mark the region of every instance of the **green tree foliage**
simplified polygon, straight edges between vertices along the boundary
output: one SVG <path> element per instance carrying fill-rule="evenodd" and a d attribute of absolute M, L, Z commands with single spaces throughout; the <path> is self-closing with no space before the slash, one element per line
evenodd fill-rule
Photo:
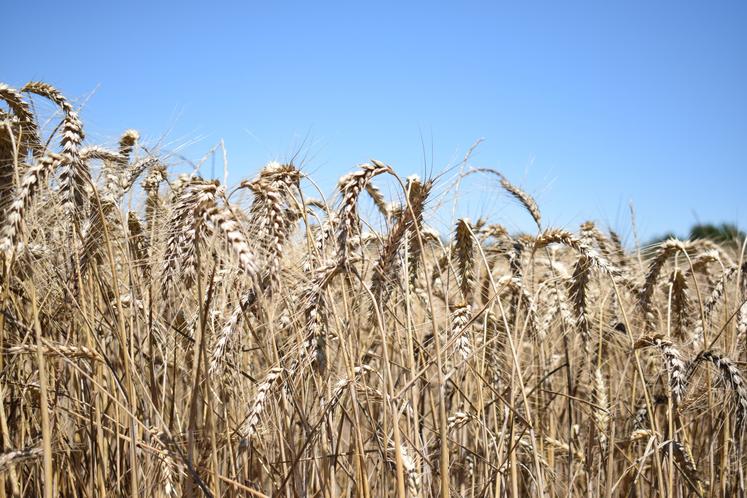
<path fill-rule="evenodd" d="M 672 232 L 668 232 L 662 235 L 653 238 L 648 244 L 655 244 L 671 238 L 690 239 L 690 240 L 701 239 L 709 239 L 717 243 L 740 242 L 745 239 L 745 232 L 739 229 L 736 225 L 728 223 L 715 224 L 707 223 L 699 223 L 691 227 L 688 237 L 681 237 Z"/>
<path fill-rule="evenodd" d="M 737 240 L 744 240 L 745 236 L 745 232 L 742 231 L 734 224 L 723 223 L 719 225 L 709 224 L 698 224 L 693 226 L 690 231 L 690 239 L 710 239 L 716 242 L 727 242 Z"/>

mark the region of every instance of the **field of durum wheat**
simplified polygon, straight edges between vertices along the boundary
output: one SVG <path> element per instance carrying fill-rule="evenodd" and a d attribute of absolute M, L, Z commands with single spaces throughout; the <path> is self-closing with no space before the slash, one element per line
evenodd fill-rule
<path fill-rule="evenodd" d="M 140 146 L 138 132 L 126 130 L 115 148 L 88 144 L 75 107 L 54 87 L 34 81 L 19 90 L 0 84 L 0 431 L 0 496 L 320 496 L 475 496 L 714 496 L 743 494 L 744 424 L 747 413 L 747 388 L 743 374 L 747 351 L 747 284 L 741 244 L 671 240 L 649 247 L 626 247 L 617 235 L 586 222 L 573 232 L 544 226 L 535 200 L 495 170 L 462 169 L 463 174 L 477 175 L 523 206 L 536 223 L 535 233 L 518 235 L 481 220 L 456 219 L 451 233 L 438 233 L 428 226 L 438 179 L 406 177 L 379 160 L 351 168 L 332 195 L 308 196 L 316 184 L 292 164 L 270 163 L 233 187 L 196 174 L 173 174 L 169 160 Z M 40 119 L 33 103 L 54 103 L 51 119 Z M 388 199 L 376 185 L 384 180 L 396 186 L 398 194 Z M 363 202 L 378 208 L 372 217 L 361 217 Z"/>

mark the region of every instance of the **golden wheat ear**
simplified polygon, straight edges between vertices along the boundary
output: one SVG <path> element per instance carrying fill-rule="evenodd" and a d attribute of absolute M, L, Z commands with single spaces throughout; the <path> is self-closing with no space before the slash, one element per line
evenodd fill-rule
<path fill-rule="evenodd" d="M 282 379 L 282 375 L 285 370 L 280 367 L 274 367 L 266 375 L 263 381 L 258 387 L 248 415 L 240 427 L 238 433 L 244 443 L 248 444 L 255 435 L 263 411 L 269 399 L 269 393 L 273 386 Z"/>
<path fill-rule="evenodd" d="M 87 198 L 86 193 L 91 182 L 90 173 L 87 166 L 81 159 L 79 150 L 85 137 L 82 124 L 77 113 L 65 97 L 55 88 L 48 84 L 40 82 L 30 82 L 23 87 L 21 91 L 38 95 L 49 99 L 61 109 L 64 115 L 60 143 L 64 160 L 61 165 L 60 178 L 60 194 L 62 198 L 63 207 L 66 212 L 77 217 L 77 212 L 83 208 Z"/>
<path fill-rule="evenodd" d="M 295 196 L 299 190 L 300 172 L 291 164 L 282 165 L 274 162 L 265 166 L 260 172 L 258 178 L 250 182 L 242 182 L 240 188 L 248 188 L 255 194 L 249 213 L 249 226 L 253 228 L 250 233 L 256 240 L 256 246 L 263 249 L 261 269 L 262 280 L 267 282 L 266 292 L 271 293 L 279 289 L 282 279 L 280 274 L 282 261 L 285 255 L 284 247 L 302 214 L 299 208 L 300 202 Z"/>
<path fill-rule="evenodd" d="M 119 154 L 123 166 L 130 162 L 131 156 L 135 146 L 140 137 L 139 133 L 136 130 L 128 129 L 121 136 L 119 142 Z"/>
<path fill-rule="evenodd" d="M 541 228 L 541 213 L 538 205 L 532 196 L 520 188 L 508 181 L 505 177 L 501 177 L 500 183 L 504 190 L 505 190 L 518 200 L 525 208 L 529 213 L 539 228 Z"/>
<path fill-rule="evenodd" d="M 374 269 L 371 281 L 371 291 L 379 306 L 383 307 L 389 299 L 392 291 L 400 275 L 400 263 L 399 252 L 403 244 L 403 241 L 407 243 L 408 253 L 408 280 L 413 288 L 417 278 L 417 269 L 420 259 L 420 246 L 416 239 L 426 199 L 430 189 L 431 183 L 422 184 L 418 179 L 408 180 L 407 191 L 407 207 L 397 217 L 397 222 L 387 236 Z"/>
<path fill-rule="evenodd" d="M 42 456 L 43 450 L 41 446 L 32 446 L 19 450 L 13 450 L 0 454 L 0 472 L 4 472 L 13 466 L 26 461 L 39 459 Z"/>
<path fill-rule="evenodd" d="M 647 323 L 650 323 L 649 316 L 651 312 L 651 302 L 658 277 L 667 260 L 680 251 L 686 252 L 690 247 L 690 243 L 681 241 L 674 239 L 669 239 L 659 245 L 650 263 L 645 277 L 643 286 L 640 288 L 638 306 Z"/>
<path fill-rule="evenodd" d="M 46 180 L 62 162 L 63 158 L 56 154 L 51 154 L 42 158 L 35 164 L 28 168 L 22 179 L 21 184 L 6 212 L 5 223 L 0 234 L 0 252 L 7 252 L 13 250 L 19 243 L 26 211 L 31 206 L 32 200 Z"/>
<path fill-rule="evenodd" d="M 650 337 L 646 336 L 638 340 L 634 345 L 635 349 L 654 346 L 659 350 L 662 356 L 670 378 L 669 383 L 672 399 L 677 406 L 682 402 L 687 390 L 691 367 L 683 360 L 683 355 L 672 342 L 659 335 Z"/>
<path fill-rule="evenodd" d="M 747 420 L 747 381 L 736 363 L 724 354 L 711 350 L 707 350 L 699 353 L 693 361 L 693 366 L 690 370 L 690 376 L 696 366 L 703 363 L 710 363 L 716 368 L 724 385 L 732 389 L 737 406 L 736 411 L 735 437 L 741 438 L 744 425 Z"/>
<path fill-rule="evenodd" d="M 17 121 L 20 126 L 22 142 L 19 146 L 31 148 L 37 156 L 41 153 L 41 146 L 37 124 L 29 104 L 23 98 L 22 93 L 4 83 L 0 83 L 0 99 L 6 102 L 11 112 L 8 118 L 12 118 Z M 26 155 L 22 152 L 21 156 Z"/>
<path fill-rule="evenodd" d="M 338 244 L 338 253 L 342 260 L 346 260 L 348 256 L 354 249 L 353 236 L 358 235 L 359 221 L 357 210 L 358 199 L 361 193 L 372 178 L 380 174 L 391 171 L 390 167 L 376 160 L 363 165 L 356 171 L 343 176 L 339 181 L 339 188 L 342 198 L 338 214 L 340 221 L 337 238 Z"/>
<path fill-rule="evenodd" d="M 8 114 L 0 108 L 0 228 L 6 223 L 6 210 L 12 199 L 17 183 L 16 178 L 23 173 L 25 163 L 29 150 L 33 150 L 36 158 L 40 151 L 38 135 L 36 124 L 28 103 L 23 99 L 21 93 L 5 84 L 0 83 L 0 101 L 4 101 L 8 106 L 9 110 Z"/>

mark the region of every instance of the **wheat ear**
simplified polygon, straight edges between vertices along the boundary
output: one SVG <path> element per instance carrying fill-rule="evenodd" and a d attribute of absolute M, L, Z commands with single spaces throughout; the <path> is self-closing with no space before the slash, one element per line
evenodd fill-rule
<path fill-rule="evenodd" d="M 674 346 L 672 342 L 659 335 L 639 339 L 635 344 L 635 348 L 649 347 L 653 346 L 659 349 L 663 357 L 665 365 L 670 377 L 669 385 L 673 400 L 676 404 L 680 404 L 686 392 L 689 378 L 689 367 L 682 358 L 681 352 Z"/>
<path fill-rule="evenodd" d="M 500 183 L 504 190 L 505 190 L 518 200 L 526 209 L 531 215 L 538 227 L 541 227 L 541 213 L 537 204 L 533 197 L 523 190 L 510 182 L 508 180 L 505 176 L 501 175 Z"/>
<path fill-rule="evenodd" d="M 32 166 L 28 168 L 21 182 L 20 187 L 6 213 L 5 225 L 2 230 L 2 238 L 0 242 L 0 252 L 8 252 L 17 246 L 21 232 L 25 213 L 39 189 L 46 179 L 62 162 L 63 158 L 56 154 L 50 154 L 42 158 Z"/>
<path fill-rule="evenodd" d="M 717 369 L 723 383 L 731 388 L 734 394 L 737 404 L 737 414 L 735 431 L 739 437 L 747 419 L 747 383 L 744 377 L 734 361 L 733 361 L 724 354 L 711 350 L 700 352 L 693 361 L 693 365 L 697 366 L 703 362 L 708 362 L 714 365 Z"/>
<path fill-rule="evenodd" d="M 84 138 L 84 134 L 82 124 L 77 114 L 64 96 L 55 88 L 48 84 L 40 82 L 31 82 L 23 87 L 22 91 L 39 95 L 49 99 L 61 108 L 64 115 L 62 130 L 61 145 L 64 158 L 60 175 L 60 191 L 62 198 L 63 206 L 68 213 L 72 213 L 83 206 L 86 198 L 85 193 L 90 183 L 90 173 L 86 165 L 81 159 L 79 150 Z"/>
<path fill-rule="evenodd" d="M 343 176 L 339 181 L 339 188 L 342 198 L 339 213 L 340 223 L 337 236 L 338 248 L 338 253 L 344 262 L 352 250 L 351 239 L 358 231 L 359 220 L 357 212 L 357 205 L 359 196 L 371 179 L 380 174 L 391 171 L 390 167 L 373 159 L 372 162 L 362 165 L 359 170 Z"/>
<path fill-rule="evenodd" d="M 275 367 L 270 370 L 259 386 L 256 393 L 248 415 L 241 427 L 239 431 L 239 435 L 243 440 L 250 441 L 255 434 L 261 415 L 268 400 L 268 394 L 273 385 L 281 379 L 284 369 L 280 367 Z"/>
<path fill-rule="evenodd" d="M 0 83 L 0 99 L 5 101 L 12 112 L 13 116 L 18 119 L 19 124 L 21 125 L 25 144 L 30 147 L 38 154 L 41 148 L 39 140 L 37 124 L 29 105 L 23 98 L 22 93 L 4 83 Z"/>
<path fill-rule="evenodd" d="M 41 446 L 35 446 L 17 450 L 7 451 L 4 453 L 0 454 L 0 473 L 4 472 L 11 467 L 25 461 L 37 459 L 42 456 L 43 450 Z"/>

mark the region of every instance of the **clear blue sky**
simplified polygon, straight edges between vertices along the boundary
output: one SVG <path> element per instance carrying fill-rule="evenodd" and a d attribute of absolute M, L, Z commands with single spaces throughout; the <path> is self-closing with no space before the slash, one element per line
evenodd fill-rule
<path fill-rule="evenodd" d="M 372 157 L 393 164 L 401 174 L 437 172 L 458 161 L 477 138 L 487 139 L 473 155 L 472 165 L 497 168 L 537 198 L 548 224 L 574 228 L 587 218 L 629 234 L 628 202 L 634 202 L 643 239 L 670 230 L 683 234 L 694 221 L 745 223 L 747 164 L 747 5 L 744 1 L 628 2 L 363 2 L 177 2 L 10 2 L 3 7 L 2 38 L 7 51 L 0 61 L 0 80 L 16 86 L 34 78 L 52 83 L 80 102 L 90 96 L 82 114 L 91 142 L 112 142 L 124 128 L 138 128 L 148 144 L 167 134 L 168 147 L 190 144 L 182 151 L 194 160 L 225 138 L 233 180 L 253 174 L 267 160 L 288 158 L 304 143 L 305 168 L 330 192 L 337 177 Z M 462 191 L 458 213 L 474 217 L 486 214 L 516 230 L 532 226 L 512 201 L 473 177 Z"/>

